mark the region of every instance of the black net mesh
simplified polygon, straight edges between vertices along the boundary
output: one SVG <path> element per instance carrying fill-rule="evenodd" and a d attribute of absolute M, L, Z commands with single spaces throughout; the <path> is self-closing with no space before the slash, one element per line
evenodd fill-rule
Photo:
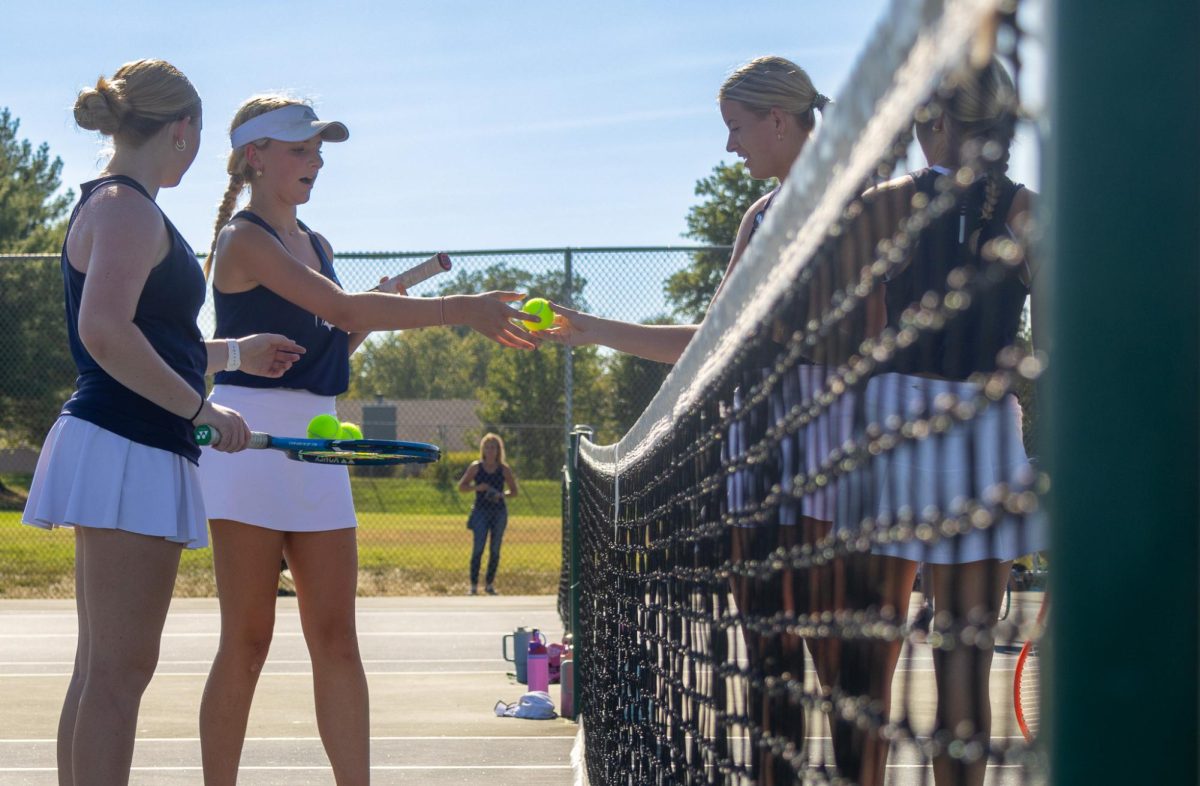
<path fill-rule="evenodd" d="M 1013 583 L 1013 568 L 1045 548 L 1047 523 L 1038 503 L 1045 484 L 1024 444 L 1023 414 L 1043 365 L 1030 343 L 1026 310 L 1038 263 L 1030 248 L 1032 196 L 1007 176 L 1010 145 L 1017 127 L 1030 121 L 1013 86 L 1021 80 L 1016 6 L 928 2 L 918 31 L 886 19 L 887 38 L 851 79 L 850 95 L 794 169 L 783 194 L 695 341 L 633 430 L 620 443 L 601 448 L 584 439 L 572 483 L 579 502 L 578 675 L 582 690 L 587 772 L 592 784 L 865 783 L 978 783 L 1031 783 L 1040 778 L 1036 742 L 1018 727 L 1012 675 L 1021 643 L 1032 635 L 1043 594 Z M 936 169 L 909 163 L 914 126 L 918 136 L 949 127 Z M 926 585 L 913 592 L 920 564 L 928 565 Z"/>

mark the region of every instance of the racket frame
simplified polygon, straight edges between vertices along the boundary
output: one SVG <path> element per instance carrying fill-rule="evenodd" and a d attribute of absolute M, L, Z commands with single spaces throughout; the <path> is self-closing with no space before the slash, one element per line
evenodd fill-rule
<path fill-rule="evenodd" d="M 428 443 L 393 440 L 378 440 L 364 439 L 354 440 L 276 437 L 262 432 L 252 432 L 247 447 L 251 449 L 273 449 L 282 451 L 292 459 L 313 463 L 348 465 L 385 465 L 405 463 L 431 463 L 440 460 L 441 451 L 438 446 Z M 209 425 L 202 425 L 195 428 L 195 441 L 201 445 L 217 445 L 220 440 L 220 431 Z"/>

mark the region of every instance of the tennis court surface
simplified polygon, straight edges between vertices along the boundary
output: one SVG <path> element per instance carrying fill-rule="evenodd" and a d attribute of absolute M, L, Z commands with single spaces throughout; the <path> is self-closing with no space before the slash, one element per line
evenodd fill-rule
<path fill-rule="evenodd" d="M 365 598 L 358 601 L 359 638 L 371 693 L 373 784 L 562 784 L 570 781 L 569 754 L 577 726 L 563 719 L 537 721 L 495 717 L 493 708 L 497 701 L 515 702 L 525 689 L 507 674 L 513 666 L 501 658 L 501 637 L 519 626 L 543 628 L 551 640 L 561 640 L 561 627 L 552 597 L 482 597 L 474 598 Z M 60 706 L 69 680 L 76 639 L 74 601 L 0 601 L 0 784 L 56 784 L 55 735 Z M 202 690 L 218 642 L 219 620 L 216 599 L 176 599 L 167 620 L 158 669 L 143 699 L 131 780 L 133 784 L 201 784 L 198 719 Z M 239 783 L 254 786 L 334 783 L 315 725 L 310 661 L 301 636 L 295 598 L 279 598 L 275 636 L 251 712 Z"/>
<path fill-rule="evenodd" d="M 577 726 L 568 720 L 536 721 L 496 718 L 491 710 L 497 700 L 515 701 L 523 690 L 508 673 L 512 666 L 500 657 L 500 637 L 520 626 L 545 626 L 551 641 L 562 636 L 552 597 L 404 598 L 359 599 L 360 641 L 371 690 L 373 783 L 381 784 L 562 784 L 571 782 L 569 756 Z M 0 601 L 0 784 L 56 784 L 54 733 L 76 643 L 73 601 Z M 217 641 L 219 622 L 215 599 L 178 599 L 168 616 L 159 667 L 143 701 L 131 784 L 201 784 L 197 722 L 200 697 Z M 300 632 L 294 598 L 280 598 L 275 639 L 252 709 L 239 783 L 255 785 L 334 783 L 316 731 L 309 660 Z M 933 716 L 932 665 L 928 647 L 917 647 L 900 667 L 894 691 L 899 694 L 911 679 L 913 694 L 929 698 L 914 703 L 914 715 Z M 991 688 L 998 736 L 1018 735 L 1011 718 L 1011 684 L 1014 653 L 997 652 Z M 900 786 L 929 782 L 929 770 L 915 758 L 900 754 L 889 760 L 888 783 Z M 1023 783 L 1017 768 L 990 768 L 987 784 Z M 1041 601 L 1041 593 L 1018 593 L 1015 602 L 1027 618 Z M 811 744 L 829 749 L 827 727 Z"/>

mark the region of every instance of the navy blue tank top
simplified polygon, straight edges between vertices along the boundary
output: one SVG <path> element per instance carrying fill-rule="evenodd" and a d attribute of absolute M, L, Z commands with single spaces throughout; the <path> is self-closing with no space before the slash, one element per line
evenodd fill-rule
<path fill-rule="evenodd" d="M 346 392 L 349 384 L 349 355 L 348 334 L 263 286 L 259 285 L 245 292 L 223 293 L 214 288 L 216 323 L 215 337 L 230 338 L 266 332 L 283 334 L 305 348 L 307 352 L 280 378 L 259 377 L 239 371 L 218 373 L 215 378 L 216 383 L 256 388 L 281 388 L 305 390 L 318 395 L 335 396 Z M 320 273 L 341 287 L 335 271 L 319 240 L 302 222 L 298 224 L 307 234 L 320 263 Z M 246 220 L 262 228 L 283 244 L 282 239 L 266 221 L 252 212 L 243 210 L 230 220 Z"/>
<path fill-rule="evenodd" d="M 760 210 L 754 215 L 749 233 L 747 239 L 747 243 L 753 237 L 765 218 L 765 214 L 770 207 L 774 199 L 779 193 L 780 187 L 777 187 L 771 191 L 766 202 Z"/>
<path fill-rule="evenodd" d="M 922 332 L 916 342 L 895 355 L 885 370 L 913 374 L 929 374 L 952 380 L 966 380 L 972 373 L 996 371 L 998 351 L 1014 343 L 1029 289 L 1015 269 L 982 259 L 980 253 L 986 243 L 1007 233 L 1006 220 L 1016 193 L 1024 186 L 1005 180 L 991 218 L 985 221 L 981 216 L 986 194 L 986 179 L 981 178 L 959 195 L 956 208 L 945 213 L 921 232 L 909 265 L 886 282 L 885 295 L 888 327 L 900 328 L 903 312 L 931 291 L 942 297 L 950 290 L 947 279 L 953 269 L 960 268 L 973 277 L 983 276 L 996 278 L 981 290 L 974 280 L 967 289 L 974 292 L 969 309 L 947 323 L 943 330 Z M 937 194 L 936 182 L 942 175 L 930 168 L 912 174 L 916 189 L 932 198 Z"/>
<path fill-rule="evenodd" d="M 494 472 L 486 472 L 481 461 L 478 466 L 474 484 L 486 483 L 501 496 L 494 498 L 486 492 L 476 492 L 475 508 L 483 509 L 501 509 L 505 507 L 505 501 L 503 494 L 505 484 L 503 470 L 503 465 L 498 465 Z"/>
<path fill-rule="evenodd" d="M 79 373 L 75 392 L 62 408 L 62 413 L 84 420 L 135 442 L 176 453 L 196 464 L 200 454 L 189 421 L 162 408 L 116 381 L 94 360 L 79 337 L 79 312 L 86 276 L 69 264 L 65 238 L 60 262 L 64 280 L 66 320 L 71 353 Z M 204 397 L 207 350 L 196 320 L 205 296 L 204 274 L 192 249 L 160 209 L 171 243 L 166 255 L 151 271 L 139 297 L 133 321 L 160 357 L 200 395 Z M 69 220 L 67 235 L 85 201 L 101 186 L 116 183 L 132 187 L 152 202 L 155 202 L 138 182 L 120 174 L 82 183 L 80 199 Z"/>

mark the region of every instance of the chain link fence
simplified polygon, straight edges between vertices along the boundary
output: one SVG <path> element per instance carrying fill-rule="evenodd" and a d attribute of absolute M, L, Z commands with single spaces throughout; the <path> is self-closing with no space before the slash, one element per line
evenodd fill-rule
<path fill-rule="evenodd" d="M 561 470 L 568 433 L 576 422 L 590 424 L 602 442 L 617 439 L 636 420 L 669 371 L 668 366 L 593 347 L 568 349 L 548 342 L 535 352 L 510 351 L 461 327 L 373 334 L 353 356 L 350 390 L 338 400 L 338 417 L 360 425 L 367 437 L 430 441 L 443 447 L 443 461 L 424 467 L 353 468 L 351 478 L 359 519 L 361 594 L 455 594 L 466 591 L 472 537 L 465 524 L 474 497 L 456 490 L 463 471 L 478 455 L 479 439 L 490 431 L 501 435 L 522 493 L 509 502 L 510 518 L 497 580 L 497 589 L 508 594 L 553 593 L 558 585 L 562 552 Z M 43 438 L 74 386 L 75 369 L 67 347 L 58 254 L 0 256 L 0 597 L 69 597 L 74 594 L 72 531 L 42 532 L 19 524 L 23 500 Z M 667 285 L 684 277 L 702 255 L 729 255 L 725 247 L 628 247 L 622 248 L 534 249 L 452 252 L 453 270 L 413 288 L 414 297 L 510 288 L 604 316 L 631 321 L 687 321 L 688 300 Z M 336 268 L 346 291 L 362 291 L 428 257 L 427 253 L 339 253 Z M 210 550 L 184 553 L 176 593 L 183 597 L 215 594 Z M 202 333 L 211 337 L 214 322 L 210 298 L 200 316 Z"/>

